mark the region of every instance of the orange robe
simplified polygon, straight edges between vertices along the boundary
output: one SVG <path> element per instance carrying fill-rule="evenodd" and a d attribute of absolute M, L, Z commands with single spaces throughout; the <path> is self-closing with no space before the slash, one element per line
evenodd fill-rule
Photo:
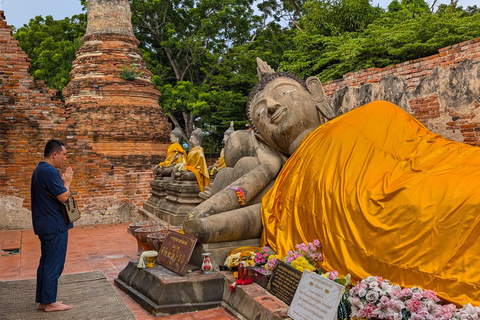
<path fill-rule="evenodd" d="M 222 169 L 220 168 L 226 167 L 226 165 L 224 157 L 224 149 L 222 148 L 220 155 L 219 162 L 217 166 L 217 169 Z"/>
<path fill-rule="evenodd" d="M 263 197 L 262 208 L 263 225 L 262 245 L 268 244 L 279 254 L 284 255 L 297 244 L 319 239 L 323 247 L 323 270 L 336 270 L 345 275 L 349 272 L 356 281 L 371 275 L 383 277 L 398 285 L 409 287 L 417 286 L 437 292 L 438 296 L 460 305 L 468 303 L 480 306 L 480 173 L 480 148 L 448 140 L 427 130 L 421 123 L 397 106 L 384 101 L 377 101 L 358 108 L 322 125 L 306 137 L 299 148 L 287 161 L 269 192 Z"/>
<path fill-rule="evenodd" d="M 204 191 L 204 187 L 209 185 L 210 181 L 209 172 L 208 174 L 208 169 L 204 155 L 203 148 L 201 147 L 193 147 L 189 152 L 187 158 L 185 169 L 194 173 L 200 188 L 200 191 L 203 192 Z"/>
<path fill-rule="evenodd" d="M 187 158 L 187 154 L 186 153 L 183 149 L 180 144 L 176 143 L 172 143 L 168 148 L 167 151 L 167 155 L 165 161 L 159 164 L 159 166 L 168 166 L 172 164 L 183 163 L 185 163 L 185 159 Z M 175 159 L 175 157 L 180 154 L 181 155 Z"/>

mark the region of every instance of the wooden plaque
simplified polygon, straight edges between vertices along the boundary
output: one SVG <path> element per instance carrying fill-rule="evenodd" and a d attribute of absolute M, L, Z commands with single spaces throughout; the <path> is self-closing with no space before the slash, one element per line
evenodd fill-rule
<path fill-rule="evenodd" d="M 283 301 L 288 305 L 290 305 L 292 301 L 299 283 L 302 276 L 302 272 L 294 268 L 290 265 L 282 261 L 277 260 L 268 283 L 267 288 L 268 291 Z"/>
<path fill-rule="evenodd" d="M 169 231 L 166 236 L 160 248 L 159 253 L 157 260 L 159 264 L 180 275 L 184 275 L 190 258 L 196 243 L 197 239 L 177 232 Z"/>

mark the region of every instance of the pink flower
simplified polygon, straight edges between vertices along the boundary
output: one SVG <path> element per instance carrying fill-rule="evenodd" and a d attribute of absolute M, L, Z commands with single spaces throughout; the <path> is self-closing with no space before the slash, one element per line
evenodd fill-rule
<path fill-rule="evenodd" d="M 453 315 L 456 309 L 456 306 L 453 304 L 447 304 L 449 305 L 444 305 L 440 307 L 435 315 L 435 317 L 445 319 L 450 319 Z"/>
<path fill-rule="evenodd" d="M 418 292 L 416 292 L 412 294 L 412 298 L 417 300 L 421 300 L 423 296 L 422 297 L 422 293 Z"/>
<path fill-rule="evenodd" d="M 291 264 L 292 262 L 293 260 L 294 262 L 295 258 L 294 256 L 287 256 L 286 258 L 286 262 Z"/>
<path fill-rule="evenodd" d="M 425 290 L 423 293 L 423 297 L 425 297 L 425 298 L 433 300 L 435 302 L 439 302 L 440 300 L 437 296 L 435 292 L 430 290 Z"/>
<path fill-rule="evenodd" d="M 321 247 L 321 244 L 319 240 L 318 239 L 314 239 L 316 240 L 313 240 L 313 244 L 318 247 Z"/>
<path fill-rule="evenodd" d="M 338 276 L 338 272 L 335 270 L 331 271 L 328 275 L 328 279 L 332 280 L 332 281 L 336 280 Z"/>
<path fill-rule="evenodd" d="M 422 305 L 420 301 L 415 299 L 411 299 L 407 301 L 406 302 L 406 307 L 409 312 L 413 314 L 414 313 L 419 312 L 422 307 Z"/>

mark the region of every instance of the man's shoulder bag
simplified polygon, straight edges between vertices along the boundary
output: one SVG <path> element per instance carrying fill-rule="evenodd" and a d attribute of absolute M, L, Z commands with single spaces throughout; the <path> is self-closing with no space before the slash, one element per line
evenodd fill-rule
<path fill-rule="evenodd" d="M 69 224 L 69 223 L 77 221 L 81 216 L 76 201 L 73 197 L 74 196 L 70 196 L 66 201 L 62 203 L 62 212 L 64 217 L 65 223 Z"/>

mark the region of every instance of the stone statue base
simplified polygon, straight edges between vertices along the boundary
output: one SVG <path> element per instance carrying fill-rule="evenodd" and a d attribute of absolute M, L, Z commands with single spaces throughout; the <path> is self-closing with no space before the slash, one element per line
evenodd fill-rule
<path fill-rule="evenodd" d="M 176 226 L 182 226 L 184 218 L 194 208 L 203 201 L 199 196 L 200 190 L 196 180 L 194 181 L 181 181 L 173 179 L 164 185 L 166 194 L 165 201 L 159 205 L 158 217 L 165 221 L 169 221 L 170 224 Z"/>
<path fill-rule="evenodd" d="M 115 285 L 125 292 L 150 313 L 157 317 L 221 307 L 239 319 L 265 319 L 276 320 L 287 319 L 288 305 L 257 284 L 241 285 L 236 286 L 235 291 L 230 290 L 229 285 L 236 281 L 231 271 L 214 272 L 206 274 L 199 270 L 188 272 L 184 276 L 180 276 L 159 265 L 152 268 L 140 269 L 136 267 L 139 261 L 131 261 L 114 281 Z"/>
<path fill-rule="evenodd" d="M 128 294 L 145 309 L 157 317 L 180 313 L 190 312 L 219 307 L 222 301 L 223 294 L 225 283 L 224 277 L 218 273 L 204 274 L 199 268 L 190 265 L 187 272 L 185 276 L 181 276 L 173 272 L 162 266 L 156 265 L 155 267 L 142 269 L 137 267 L 138 261 L 130 261 L 126 267 L 122 270 L 114 281 L 115 285 Z"/>

